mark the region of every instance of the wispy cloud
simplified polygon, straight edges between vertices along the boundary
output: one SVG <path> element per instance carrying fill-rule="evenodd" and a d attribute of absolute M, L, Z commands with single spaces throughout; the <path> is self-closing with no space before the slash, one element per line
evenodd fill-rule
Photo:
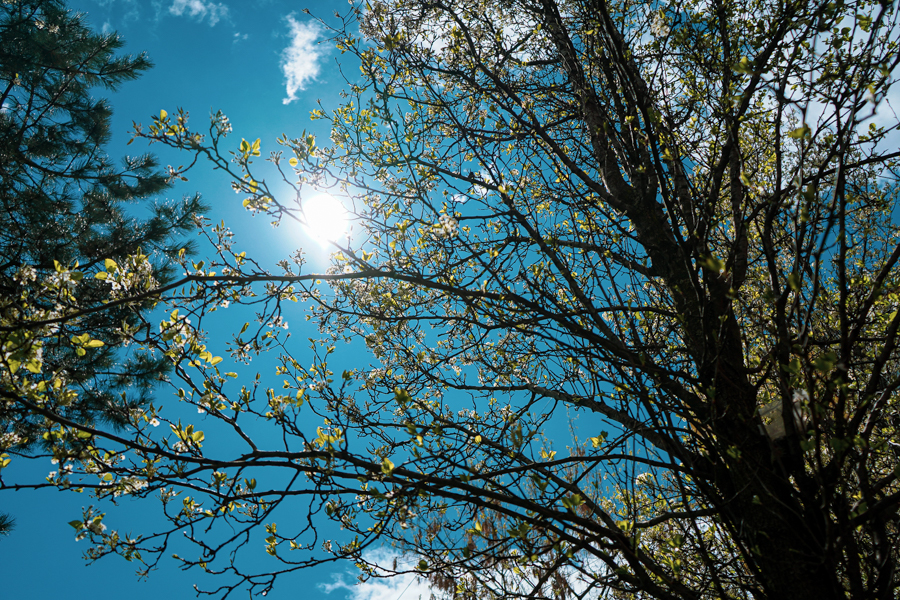
<path fill-rule="evenodd" d="M 426 579 L 413 573 L 407 573 L 383 579 L 373 579 L 360 583 L 353 578 L 353 582 L 348 582 L 340 575 L 335 575 L 332 583 L 319 585 L 320 589 L 328 595 L 339 589 L 345 591 L 344 598 L 351 600 L 428 600 L 433 592 Z M 368 553 L 363 557 L 368 561 L 380 565 L 390 565 L 399 559 L 401 563 L 406 562 L 403 557 L 396 553 L 386 549 L 383 549 Z M 401 568 L 410 566 L 401 564 Z"/>
<path fill-rule="evenodd" d="M 174 0 L 172 4 L 169 8 L 169 13 L 180 17 L 186 13 L 200 21 L 206 20 L 210 26 L 215 26 L 219 21 L 228 17 L 229 7 L 222 3 L 216 3 L 212 1 L 198 0 Z"/>
<path fill-rule="evenodd" d="M 305 23 L 297 21 L 292 14 L 285 18 L 290 30 L 289 35 L 292 43 L 282 52 L 281 67 L 284 74 L 287 96 L 282 102 L 287 105 L 297 99 L 297 92 L 304 89 L 309 82 L 316 79 L 320 71 L 320 61 L 325 54 L 317 43 L 321 33 L 321 28 L 314 22 Z"/>
<path fill-rule="evenodd" d="M 101 31 L 102 33 L 107 34 L 132 22 L 142 20 L 142 7 L 138 0 L 92 0 L 97 5 L 98 10 L 91 9 L 89 13 L 92 17 L 103 18 L 104 20 Z"/>

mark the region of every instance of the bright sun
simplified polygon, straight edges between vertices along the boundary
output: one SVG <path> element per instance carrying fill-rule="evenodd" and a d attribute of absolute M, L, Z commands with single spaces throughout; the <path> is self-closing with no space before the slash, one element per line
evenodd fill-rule
<path fill-rule="evenodd" d="M 346 231 L 348 223 L 347 212 L 342 203 L 329 194 L 324 193 L 303 201 L 302 206 L 308 232 L 313 237 L 321 243 L 341 241 Z"/>

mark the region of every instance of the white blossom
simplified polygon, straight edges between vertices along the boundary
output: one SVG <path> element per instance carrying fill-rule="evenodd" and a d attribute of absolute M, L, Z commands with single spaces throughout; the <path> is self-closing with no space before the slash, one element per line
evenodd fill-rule
<path fill-rule="evenodd" d="M 36 280 L 37 274 L 36 270 L 29 265 L 23 265 L 18 271 L 14 277 L 17 283 L 24 285 L 28 283 Z"/>
<path fill-rule="evenodd" d="M 433 226 L 434 235 L 440 239 L 446 239 L 455 236 L 458 232 L 458 221 L 449 215 L 441 215 L 439 219 L 439 223 Z"/>
<path fill-rule="evenodd" d="M 135 477 L 128 477 L 119 482 L 121 487 L 113 494 L 117 497 L 123 494 L 134 494 L 138 492 L 142 489 L 148 487 L 148 483 L 142 479 Z"/>
<path fill-rule="evenodd" d="M 48 276 L 45 284 L 49 287 L 56 287 L 68 290 L 70 290 L 76 287 L 78 283 L 77 279 L 73 278 L 73 272 L 68 270 L 55 272 Z"/>
<path fill-rule="evenodd" d="M 173 315 L 172 321 L 164 321 L 159 324 L 160 332 L 167 334 L 175 345 L 182 347 L 190 340 L 191 336 L 190 320 L 182 315 Z"/>
<path fill-rule="evenodd" d="M 12 447 L 22 442 L 23 438 L 19 435 L 13 432 L 3 433 L 5 434 L 0 435 L 0 449 L 7 449 Z"/>
<path fill-rule="evenodd" d="M 654 13 L 651 21 L 650 28 L 651 32 L 654 36 L 659 38 L 667 36 L 671 31 L 664 14 L 660 11 Z"/>
<path fill-rule="evenodd" d="M 100 534 L 107 530 L 107 526 L 100 521 L 95 519 L 87 524 L 86 529 L 95 534 Z"/>
<path fill-rule="evenodd" d="M 650 485 L 653 481 L 653 474 L 646 472 L 638 475 L 635 479 L 635 485 Z"/>
<path fill-rule="evenodd" d="M 279 327 L 284 329 L 288 329 L 288 323 L 280 315 L 273 318 L 268 324 L 269 327 Z"/>

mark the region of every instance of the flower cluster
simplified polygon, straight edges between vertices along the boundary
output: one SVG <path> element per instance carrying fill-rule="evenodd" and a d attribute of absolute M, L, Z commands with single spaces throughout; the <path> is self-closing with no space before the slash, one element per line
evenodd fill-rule
<path fill-rule="evenodd" d="M 642 486 L 651 486 L 654 482 L 654 478 L 653 473 L 645 472 L 638 475 L 635 479 L 635 485 Z"/>
<path fill-rule="evenodd" d="M 38 30 L 42 30 L 46 29 L 49 33 L 53 34 L 57 34 L 59 31 L 59 26 L 55 24 L 51 24 L 49 25 L 44 21 L 40 19 L 36 19 L 34 22 L 35 26 Z M 14 4 L 14 2 L 7 2 L 10 4 Z"/>
<path fill-rule="evenodd" d="M 37 274 L 36 270 L 31 265 L 23 265 L 18 271 L 15 276 L 15 281 L 21 285 L 25 285 L 36 280 Z"/>
<path fill-rule="evenodd" d="M 661 12 L 655 12 L 652 18 L 650 26 L 651 33 L 656 37 L 659 38 L 667 36 L 671 31 L 664 14 Z"/>
<path fill-rule="evenodd" d="M 279 315 L 272 318 L 272 319 L 268 324 L 268 326 L 273 328 L 277 327 L 285 329 L 288 329 L 288 325 L 287 321 L 283 319 L 283 317 Z"/>
<path fill-rule="evenodd" d="M 153 275 L 153 267 L 146 255 L 139 254 L 128 256 L 121 266 L 111 261 L 107 261 L 107 273 L 105 279 L 111 287 L 111 295 L 115 298 L 121 298 L 130 293 L 148 291 L 158 284 Z"/>
<path fill-rule="evenodd" d="M 25 438 L 13 432 L 8 432 L 0 435 L 0 449 L 8 449 L 13 447 L 23 442 Z"/>
<path fill-rule="evenodd" d="M 165 341 L 172 341 L 177 347 L 182 347 L 191 340 L 193 336 L 193 332 L 190 325 L 191 323 L 189 319 L 182 315 L 177 314 L 177 310 L 173 312 L 169 321 L 162 321 L 159 326 L 161 332 Z"/>
<path fill-rule="evenodd" d="M 225 399 L 222 395 L 212 391 L 208 391 L 198 398 L 197 412 L 204 415 L 207 411 L 216 410 L 220 411 L 226 409 Z"/>
<path fill-rule="evenodd" d="M 457 235 L 458 231 L 458 221 L 449 215 L 441 215 L 439 219 L 439 223 L 433 227 L 434 235 L 440 239 L 445 239 Z"/>
<path fill-rule="evenodd" d="M 114 492 L 114 496 L 118 497 L 124 494 L 132 495 L 149 486 L 148 485 L 147 481 L 137 477 L 128 477 L 119 481 L 119 488 Z"/>
<path fill-rule="evenodd" d="M 65 481 L 65 477 L 73 472 L 74 467 L 71 463 L 62 464 L 59 471 L 50 471 L 46 479 L 52 483 L 61 483 Z M 58 459 L 52 459 L 52 464 L 58 464 Z M 62 478 L 60 482 L 56 481 L 58 477 Z"/>
<path fill-rule="evenodd" d="M 82 525 L 83 529 L 76 535 L 76 541 L 80 541 L 90 534 L 99 535 L 106 531 L 107 527 L 106 525 L 102 523 L 102 515 L 88 521 Z"/>
<path fill-rule="evenodd" d="M 45 283 L 49 288 L 56 288 L 64 290 L 70 290 L 76 287 L 80 278 L 80 274 L 76 275 L 75 272 L 66 269 L 62 269 L 49 275 Z"/>
<path fill-rule="evenodd" d="M 216 114 L 211 117 L 212 124 L 218 135 L 225 136 L 232 131 L 232 127 L 228 118 L 219 110 Z"/>

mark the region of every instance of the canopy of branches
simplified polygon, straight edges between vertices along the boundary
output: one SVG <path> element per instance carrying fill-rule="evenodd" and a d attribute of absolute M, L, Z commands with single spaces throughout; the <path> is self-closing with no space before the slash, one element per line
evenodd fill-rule
<path fill-rule="evenodd" d="M 313 135 L 285 136 L 261 165 L 263 142 L 231 142 L 227 118 L 216 113 L 207 132 L 192 130 L 184 112 L 164 112 L 135 135 L 209 159 L 231 178 L 248 211 L 303 221 L 306 190 L 330 188 L 345 198 L 354 220 L 352 239 L 336 243 L 329 272 L 310 272 L 300 251 L 271 273 L 236 248 L 224 224 L 204 230 L 216 252 L 159 297 L 173 312 L 135 341 L 173 363 L 177 398 L 202 410 L 203 425 L 154 408 L 133 414 L 130 430 L 118 435 L 65 419 L 46 371 L 6 372 L 26 407 L 40 406 L 61 469 L 53 484 L 91 488 L 100 496 L 160 494 L 171 528 L 130 538 L 102 528 L 102 514 L 88 510 L 72 527 L 93 541 L 92 556 L 119 553 L 153 567 L 177 530 L 197 545 L 178 560 L 217 575 L 213 592 L 267 592 L 285 573 L 337 558 L 351 559 L 369 577 L 412 569 L 429 578 L 436 592 L 459 598 L 893 598 L 900 584 L 898 536 L 898 325 L 897 121 L 886 102 L 898 60 L 897 6 L 874 2 L 680 2 L 662 5 L 614 0 L 372 1 L 351 8 L 332 39 L 362 73 L 348 83 L 346 104 L 313 112 L 332 126 L 329 143 L 320 146 Z M 257 321 L 236 332 L 228 349 L 206 348 L 203 318 L 228 303 L 254 305 Z M 296 347 L 281 328 L 295 300 L 306 301 L 322 332 L 310 350 Z M 239 362 L 266 350 L 277 354 L 277 367 L 246 381 L 219 367 L 227 350 Z M 374 358 L 337 376 L 329 366 L 345 339 L 363 340 Z M 250 573 L 241 562 L 259 528 L 265 528 L 271 570 Z M 388 541 L 414 559 L 395 565 L 372 564 L 368 551 Z M 341 538 L 325 540 L 318 530 L 329 520 L 341 525 Z M 571 440 L 548 439 L 571 419 Z M 119 266 L 109 265 L 99 276 L 115 280 Z"/>

